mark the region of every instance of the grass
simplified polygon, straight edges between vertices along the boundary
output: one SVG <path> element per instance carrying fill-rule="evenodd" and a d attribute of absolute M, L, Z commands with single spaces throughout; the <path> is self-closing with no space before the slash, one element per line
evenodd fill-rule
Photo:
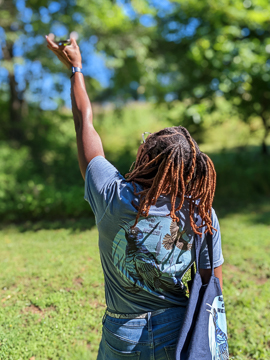
<path fill-rule="evenodd" d="M 19 226 L 11 225 L 3 227 L 0 234 L 2 240 L 0 246 L 1 259 L 0 270 L 0 302 L 0 359 L 13 360 L 95 359 L 101 334 L 101 321 L 105 307 L 104 299 L 103 280 L 98 251 L 97 230 L 92 220 L 45 223 L 28 223 Z M 251 359 L 270 359 L 269 329 L 270 317 L 270 274 L 269 255 L 270 205 L 251 204 L 249 208 L 243 209 L 242 213 L 234 213 L 224 214 L 220 220 L 223 237 L 223 250 L 225 259 L 224 270 L 224 293 L 228 324 L 229 342 L 231 357 L 238 360 Z"/>
<path fill-rule="evenodd" d="M 97 244 L 97 229 L 92 227 L 93 221 L 84 221 L 82 228 L 75 227 L 73 222 L 47 224 L 39 224 L 29 229 L 27 227 L 10 226 L 1 231 L 1 238 L 0 251 L 1 255 L 0 276 L 0 360 L 38 359 L 94 359 L 97 351 L 100 334 L 100 323 L 105 307 L 104 301 L 103 278 L 101 270 Z M 40 225 L 44 228 L 51 227 L 46 229 L 40 229 Z"/>

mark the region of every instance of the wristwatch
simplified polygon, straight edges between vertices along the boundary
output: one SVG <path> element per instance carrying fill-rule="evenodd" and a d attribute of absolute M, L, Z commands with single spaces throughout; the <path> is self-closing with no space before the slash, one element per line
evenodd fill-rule
<path fill-rule="evenodd" d="M 72 78 L 72 77 L 75 73 L 76 72 L 81 72 L 82 74 L 82 69 L 78 67 L 72 67 L 72 75 L 69 77 Z"/>

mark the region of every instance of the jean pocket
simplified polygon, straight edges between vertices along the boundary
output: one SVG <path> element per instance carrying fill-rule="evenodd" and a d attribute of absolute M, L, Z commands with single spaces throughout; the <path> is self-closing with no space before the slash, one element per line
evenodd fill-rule
<path fill-rule="evenodd" d="M 113 347 L 105 340 L 105 344 L 106 350 L 105 348 L 106 359 L 111 360 L 126 360 L 124 359 L 131 360 L 139 360 L 141 352 L 139 351 L 122 351 L 118 350 Z"/>
<path fill-rule="evenodd" d="M 164 347 L 167 358 L 167 360 L 175 360 L 176 345 L 170 345 L 172 346 L 168 346 Z"/>

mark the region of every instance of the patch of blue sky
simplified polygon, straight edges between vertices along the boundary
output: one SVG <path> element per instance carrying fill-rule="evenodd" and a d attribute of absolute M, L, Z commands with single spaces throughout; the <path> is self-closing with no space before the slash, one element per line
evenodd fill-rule
<path fill-rule="evenodd" d="M 179 22 L 173 21 L 169 22 L 163 32 L 162 35 L 167 41 L 172 42 L 179 42 L 183 39 L 181 38 L 189 37 L 193 36 L 195 34 L 196 30 L 200 23 L 200 21 L 196 18 L 190 18 L 188 24 L 184 25 Z"/>
<path fill-rule="evenodd" d="M 0 29 L 0 60 L 3 56 L 2 49 L 2 45 L 3 47 L 6 43 L 5 36 L 5 32 L 3 28 L 1 26 Z"/>
<path fill-rule="evenodd" d="M 163 86 L 167 86 L 171 83 L 173 76 L 172 74 L 158 74 L 157 77 L 158 82 Z"/>
<path fill-rule="evenodd" d="M 14 43 L 13 48 L 13 56 L 18 57 L 19 57 L 23 56 L 24 52 L 23 48 L 24 42 L 23 44 L 24 38 L 24 36 L 20 36 L 18 40 Z"/>
<path fill-rule="evenodd" d="M 177 94 L 174 92 L 169 92 L 171 93 L 167 93 L 164 97 L 164 99 L 166 102 L 170 102 L 176 99 L 177 99 Z"/>
<path fill-rule="evenodd" d="M 138 86 L 139 88 L 139 83 L 136 81 L 131 81 L 129 85 L 131 89 L 136 90 L 137 90 Z"/>
<path fill-rule="evenodd" d="M 90 36 L 89 40 L 90 44 L 95 45 L 98 41 L 98 37 L 95 35 L 91 35 L 93 36 Z"/>
<path fill-rule="evenodd" d="M 156 21 L 152 15 L 148 14 L 143 14 L 145 15 L 140 16 L 140 22 L 143 26 L 147 27 L 151 27 L 156 25 Z"/>
<path fill-rule="evenodd" d="M 25 31 L 28 33 L 32 32 L 33 30 L 33 26 L 30 24 L 26 24 L 24 27 Z"/>
<path fill-rule="evenodd" d="M 21 35 L 16 41 L 14 44 L 13 49 L 13 54 L 15 57 L 19 57 L 23 56 L 25 52 L 30 51 L 34 48 L 36 44 L 41 44 L 45 41 L 44 40 L 43 36 L 39 35 L 34 37 L 35 36 L 31 36 Z"/>
<path fill-rule="evenodd" d="M 61 8 L 61 4 L 59 2 L 53 1 L 49 3 L 48 8 L 49 12 L 52 14 L 58 12 Z"/>
<path fill-rule="evenodd" d="M 24 8 L 24 9 L 21 13 L 21 20 L 25 23 L 29 23 L 31 20 L 33 13 L 33 11 L 29 8 Z"/>
<path fill-rule="evenodd" d="M 71 107 L 70 90 L 70 82 L 68 77 L 64 74 L 54 74 L 51 76 L 45 76 L 48 74 L 44 74 L 45 81 L 43 86 L 40 92 L 40 101 L 39 99 L 41 109 L 46 110 L 53 110 L 57 108 L 60 98 L 64 101 L 66 107 Z M 56 89 L 56 84 L 61 85 L 61 90 Z"/>
<path fill-rule="evenodd" d="M 51 19 L 51 17 L 48 9 L 47 8 L 42 6 L 42 7 L 39 8 L 40 17 L 42 22 L 45 23 L 49 23 Z"/>
<path fill-rule="evenodd" d="M 175 8 L 175 4 L 167 0 L 150 0 L 149 2 L 150 6 L 154 7 L 157 11 L 157 15 L 160 17 L 163 17 L 173 12 Z M 128 3 L 124 0 L 117 0 L 116 2 L 123 10 L 124 14 L 130 18 L 132 20 L 134 20 L 137 16 L 138 18 L 138 13 L 136 12 L 131 4 L 132 3 Z M 151 15 L 145 14 L 149 19 L 142 19 L 140 18 L 140 22 L 147 27 L 156 25 L 154 23 L 154 18 L 150 19 Z"/>
<path fill-rule="evenodd" d="M 219 90 L 215 91 L 216 98 L 217 97 L 221 97 L 225 94 L 220 90 Z"/>
<path fill-rule="evenodd" d="M 67 38 L 69 34 L 68 31 L 67 27 L 60 23 L 55 21 L 55 23 L 54 21 L 51 28 L 51 32 L 54 34 L 58 37 L 62 37 L 67 36 Z"/>
<path fill-rule="evenodd" d="M 163 1 L 157 0 L 150 0 L 149 2 L 153 7 L 157 9 L 157 15 L 161 18 L 162 18 L 171 13 L 175 10 L 176 6 L 176 4 L 170 1 L 166 0 L 161 0 Z"/>
<path fill-rule="evenodd" d="M 214 90 L 218 90 L 219 88 L 219 83 L 220 83 L 218 79 L 217 78 L 213 78 L 215 79 L 212 79 L 210 86 L 211 89 Z"/>
<path fill-rule="evenodd" d="M 130 18 L 132 20 L 134 20 L 137 16 L 137 14 L 133 7 L 130 3 L 126 3 L 125 0 L 117 0 L 116 2 L 118 6 L 120 6 L 123 10 L 124 14 Z"/>
<path fill-rule="evenodd" d="M 8 79 L 8 70 L 2 67 L 0 67 L 0 85 L 2 82 L 6 82 Z"/>
<path fill-rule="evenodd" d="M 25 23 L 29 23 L 31 20 L 33 13 L 33 11 L 29 8 L 25 7 L 25 1 L 23 0 L 17 0 L 16 2 L 16 6 L 19 12 L 18 16 L 19 20 L 20 20 Z"/>
<path fill-rule="evenodd" d="M 23 11 L 24 7 L 25 9 L 25 0 L 17 0 L 16 2 L 16 6 L 17 8 L 20 12 Z"/>
<path fill-rule="evenodd" d="M 241 31 L 242 36 L 245 37 L 249 36 L 250 34 L 250 30 L 247 28 L 243 28 Z"/>
<path fill-rule="evenodd" d="M 15 80 L 17 84 L 17 89 L 19 92 L 23 92 L 24 91 L 26 87 L 25 70 L 26 70 L 24 66 L 24 65 L 19 64 L 15 64 L 14 67 Z"/>
<path fill-rule="evenodd" d="M 110 79 L 112 78 L 114 71 L 106 67 L 106 57 L 104 53 L 97 53 L 93 45 L 93 41 L 93 36 L 91 36 L 92 42 L 88 41 L 81 41 L 79 45 L 82 51 L 83 65 L 83 69 L 84 74 L 89 76 L 95 79 L 100 83 L 102 87 L 108 87 L 110 84 Z"/>
<path fill-rule="evenodd" d="M 39 103 L 40 108 L 45 111 L 48 110 L 56 110 L 58 106 L 58 105 L 55 99 L 47 97 L 45 100 L 43 97 Z"/>
<path fill-rule="evenodd" d="M 61 98 L 64 102 L 66 107 L 71 108 L 71 101 L 70 90 L 70 86 L 63 86 L 62 88 L 61 95 L 60 93 Z M 59 74 L 59 77 L 58 81 L 63 84 L 70 84 L 70 79 L 64 74 Z"/>
<path fill-rule="evenodd" d="M 83 24 L 84 19 L 82 15 L 80 13 L 76 12 L 72 14 L 72 17 L 74 21 L 81 24 L 82 22 Z"/>

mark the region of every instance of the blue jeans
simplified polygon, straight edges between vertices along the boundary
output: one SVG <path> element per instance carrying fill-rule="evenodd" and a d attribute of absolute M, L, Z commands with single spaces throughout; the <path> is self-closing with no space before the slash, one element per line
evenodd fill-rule
<path fill-rule="evenodd" d="M 185 307 L 176 307 L 168 309 L 159 315 L 151 316 L 151 312 L 148 313 L 148 318 L 144 319 L 118 319 L 106 315 L 103 322 L 102 338 L 100 344 L 97 360 L 175 360 L 175 346 L 184 317 L 186 309 Z"/>

